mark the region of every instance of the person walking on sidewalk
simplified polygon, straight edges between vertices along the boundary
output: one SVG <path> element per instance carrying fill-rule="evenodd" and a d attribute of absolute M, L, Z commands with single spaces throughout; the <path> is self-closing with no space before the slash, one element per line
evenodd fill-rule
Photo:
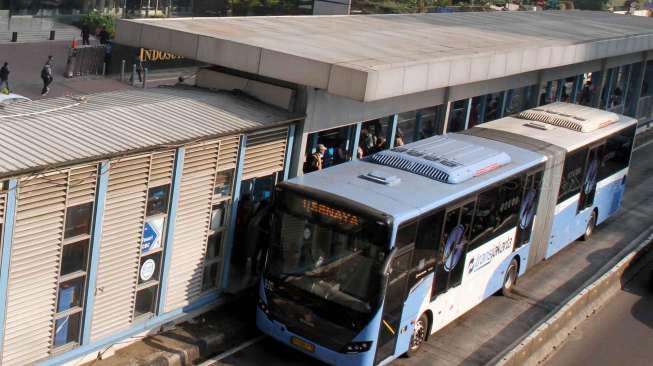
<path fill-rule="evenodd" d="M 8 79 L 10 71 L 9 71 L 7 62 L 4 62 L 3 66 L 0 69 L 0 91 L 4 91 L 5 87 L 7 93 L 9 92 L 9 88 Z"/>
<path fill-rule="evenodd" d="M 41 71 L 41 77 L 43 81 L 43 87 L 41 95 L 46 95 L 49 91 L 50 90 L 49 85 L 52 83 L 53 79 L 53 57 L 49 55 L 48 59 L 43 67 Z"/>

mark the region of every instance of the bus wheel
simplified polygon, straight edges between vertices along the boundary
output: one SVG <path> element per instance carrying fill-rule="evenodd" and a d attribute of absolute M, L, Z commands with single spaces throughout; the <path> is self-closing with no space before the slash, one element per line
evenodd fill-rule
<path fill-rule="evenodd" d="M 513 258 L 508 267 L 506 271 L 502 289 L 501 288 L 502 295 L 506 296 L 511 293 L 514 286 L 516 282 L 518 274 L 518 263 L 516 258 Z"/>
<path fill-rule="evenodd" d="M 596 210 L 593 210 L 592 212 L 585 231 L 581 238 L 582 241 L 588 241 L 592 235 L 595 227 L 596 225 L 596 218 L 597 220 L 596 214 Z"/>
<path fill-rule="evenodd" d="M 421 346 L 426 340 L 429 326 L 429 321 L 426 313 L 423 313 L 414 324 L 413 334 L 412 334 L 410 342 L 409 349 L 406 353 L 408 357 L 415 355 Z"/>

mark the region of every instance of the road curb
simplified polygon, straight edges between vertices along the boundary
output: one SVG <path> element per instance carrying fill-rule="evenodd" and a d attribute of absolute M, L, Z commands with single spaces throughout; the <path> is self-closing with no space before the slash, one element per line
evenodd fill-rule
<path fill-rule="evenodd" d="M 621 289 L 623 276 L 628 266 L 643 254 L 652 248 L 648 245 L 653 241 L 653 227 L 643 232 L 623 249 L 562 304 L 555 309 L 544 319 L 534 326 L 521 338 L 485 364 L 488 365 L 511 366 L 537 365 L 544 361 L 548 356 L 563 344 L 566 339 L 581 322 L 596 312 L 613 295 Z"/>

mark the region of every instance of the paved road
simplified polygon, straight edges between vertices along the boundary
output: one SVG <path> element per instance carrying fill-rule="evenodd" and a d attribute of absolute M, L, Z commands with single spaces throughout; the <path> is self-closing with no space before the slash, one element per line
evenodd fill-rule
<path fill-rule="evenodd" d="M 535 266 L 519 281 L 511 297 L 493 296 L 433 336 L 417 356 L 407 359 L 399 359 L 392 363 L 397 366 L 418 365 L 483 365 L 522 336 L 591 277 L 594 273 L 645 229 L 653 225 L 653 159 L 653 143 L 634 153 L 634 161 L 628 177 L 628 186 L 622 209 L 597 229 L 592 240 L 588 242 L 577 242 L 569 246 L 550 259 Z M 221 365 L 260 365 L 263 359 L 267 365 L 307 365 L 316 363 L 297 352 L 267 339 L 221 360 Z"/>
<path fill-rule="evenodd" d="M 593 316 L 584 321 L 570 336 L 562 348 L 550 357 L 544 365 L 550 366 L 607 365 L 647 366 L 653 364 L 653 290 L 649 288 L 649 282 L 650 273 L 653 269 L 653 262 L 648 262 L 648 266 L 643 270 L 639 271 L 635 278 L 629 282 Z"/>

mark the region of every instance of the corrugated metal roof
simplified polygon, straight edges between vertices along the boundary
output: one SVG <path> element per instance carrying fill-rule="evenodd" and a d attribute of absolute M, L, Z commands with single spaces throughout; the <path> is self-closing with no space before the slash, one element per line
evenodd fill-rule
<path fill-rule="evenodd" d="M 120 155 L 130 152 L 142 151 L 255 129 L 299 119 L 299 117 L 244 96 L 228 92 L 211 92 L 194 88 L 159 88 L 146 90 L 131 90 L 97 94 L 80 97 L 66 97 L 12 104 L 0 109 L 0 176 L 8 176 L 85 161 Z"/>
<path fill-rule="evenodd" d="M 441 14 L 388 14 L 384 15 L 182 18 L 119 20 L 116 41 L 131 46 L 170 51 L 185 57 L 269 77 L 328 90 L 332 94 L 348 97 L 362 101 L 370 101 L 556 67 L 653 49 L 653 18 L 617 15 L 600 11 L 521 11 L 517 12 L 472 12 Z"/>

